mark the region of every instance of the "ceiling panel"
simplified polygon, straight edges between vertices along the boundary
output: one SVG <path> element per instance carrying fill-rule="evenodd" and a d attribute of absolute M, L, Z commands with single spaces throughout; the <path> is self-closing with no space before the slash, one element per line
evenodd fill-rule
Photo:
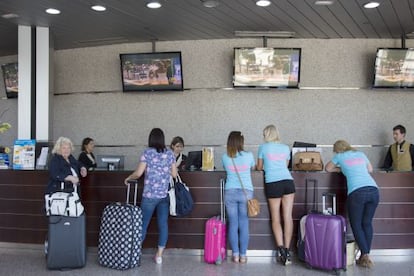
<path fill-rule="evenodd" d="M 163 7 L 157 10 L 151 10 L 145 7 L 145 0 L 99 0 L 99 3 L 107 6 L 107 11 L 100 13 L 92 11 L 89 7 L 91 0 L 0 0 L 0 15 L 11 13 L 19 14 L 19 18 L 9 19 L 0 18 L 0 56 L 17 53 L 17 25 L 24 25 L 49 27 L 55 42 L 55 49 L 63 49 L 128 42 L 136 42 L 172 40 L 188 40 L 234 38 L 234 31 L 293 31 L 296 38 L 317 38 L 321 39 L 350 38 L 399 38 L 404 33 L 414 32 L 414 0 L 378 0 L 381 4 L 379 8 L 368 10 L 361 6 L 368 0 L 335 0 L 332 6 L 314 6 L 315 0 L 273 0 L 271 5 L 265 8 L 256 6 L 254 0 L 221 0 L 217 8 L 205 8 L 200 0 L 161 0 Z M 43 11 L 48 7 L 55 7 L 63 12 L 59 15 L 48 15 Z"/>

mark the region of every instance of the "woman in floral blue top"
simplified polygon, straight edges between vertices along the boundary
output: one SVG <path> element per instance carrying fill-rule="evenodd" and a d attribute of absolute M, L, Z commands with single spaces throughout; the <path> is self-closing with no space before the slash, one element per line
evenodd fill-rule
<path fill-rule="evenodd" d="M 150 221 L 155 210 L 156 210 L 159 235 L 158 249 L 154 259 L 157 264 L 162 264 L 162 255 L 168 239 L 168 229 L 169 201 L 168 192 L 170 177 L 177 177 L 177 169 L 175 163 L 175 157 L 172 151 L 166 148 L 164 134 L 162 130 L 158 128 L 153 128 L 149 135 L 148 146 L 141 156 L 137 169 L 129 176 L 125 180 L 125 185 L 130 180 L 135 179 L 139 179 L 145 171 L 144 186 L 141 205 L 143 216 L 143 222 L 142 237 L 144 242 Z"/>

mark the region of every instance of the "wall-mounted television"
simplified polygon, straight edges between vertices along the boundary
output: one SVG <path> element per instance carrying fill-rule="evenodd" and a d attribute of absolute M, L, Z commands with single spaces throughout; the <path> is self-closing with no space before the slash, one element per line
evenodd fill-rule
<path fill-rule="evenodd" d="M 5 87 L 6 94 L 7 98 L 17 98 L 18 94 L 18 63 L 16 62 L 14 63 L 10 63 L 1 65 Z"/>
<path fill-rule="evenodd" d="M 299 88 L 300 72 L 301 48 L 255 48 L 234 48 L 233 84 L 235 88 L 246 87 L 259 88 L 257 87 L 274 88 Z"/>
<path fill-rule="evenodd" d="M 123 92 L 137 91 L 183 91 L 182 63 L 181 52 L 154 52 L 150 53 L 120 54 Z"/>
<path fill-rule="evenodd" d="M 373 87 L 376 88 L 414 88 L 414 48 L 378 48 L 375 61 L 375 67 Z"/>

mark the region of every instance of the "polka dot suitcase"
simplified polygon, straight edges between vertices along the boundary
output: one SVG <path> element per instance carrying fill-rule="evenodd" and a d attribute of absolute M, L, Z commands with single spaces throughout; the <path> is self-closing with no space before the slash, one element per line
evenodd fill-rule
<path fill-rule="evenodd" d="M 142 213 L 140 208 L 136 206 L 137 186 L 137 181 L 135 184 L 134 205 L 128 203 L 129 197 L 130 185 L 128 185 L 127 192 L 127 198 L 126 203 L 113 203 L 106 206 L 102 215 L 99 236 L 98 251 L 99 263 L 103 266 L 120 270 L 124 270 L 140 266 L 142 241 Z"/>

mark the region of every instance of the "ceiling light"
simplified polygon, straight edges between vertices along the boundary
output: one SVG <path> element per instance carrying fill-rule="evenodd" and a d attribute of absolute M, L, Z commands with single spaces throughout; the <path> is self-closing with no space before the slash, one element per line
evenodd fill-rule
<path fill-rule="evenodd" d="M 267 0 L 258 0 L 257 2 L 256 0 L 256 5 L 262 7 L 266 7 L 270 5 L 271 3 L 271 1 Z"/>
<path fill-rule="evenodd" d="M 93 9 L 95 11 L 102 12 L 106 10 L 106 7 L 101 5 L 94 5 L 90 7 L 92 8 L 90 9 Z"/>
<path fill-rule="evenodd" d="M 202 1 L 204 7 L 211 8 L 217 7 L 219 5 L 219 1 L 217 0 L 201 0 L 201 3 Z"/>
<path fill-rule="evenodd" d="M 283 38 L 291 38 L 295 36 L 295 32 L 285 31 L 235 31 L 234 35 L 238 37 L 264 37 Z"/>
<path fill-rule="evenodd" d="M 160 2 L 158 1 L 150 1 L 149 2 L 148 1 L 146 5 L 148 8 L 155 9 L 160 8 L 162 6 Z"/>
<path fill-rule="evenodd" d="M 406 34 L 405 33 L 405 37 L 410 39 L 414 38 L 414 31 Z"/>
<path fill-rule="evenodd" d="M 364 4 L 364 8 L 370 9 L 375 8 L 377 8 L 380 4 L 379 2 L 375 2 L 371 1 L 372 2 L 367 2 L 369 3 Z"/>
<path fill-rule="evenodd" d="M 322 6 L 332 5 L 334 2 L 335 1 L 327 0 L 318 0 L 313 4 L 317 5 Z"/>
<path fill-rule="evenodd" d="M 2 18 L 7 19 L 17 18 L 19 17 L 18 15 L 13 13 L 8 13 L 10 14 L 5 14 L 1 15 Z"/>
<path fill-rule="evenodd" d="M 46 8 L 46 13 L 54 15 L 60 14 L 61 12 L 60 10 L 52 8 L 48 8 L 47 10 Z"/>

